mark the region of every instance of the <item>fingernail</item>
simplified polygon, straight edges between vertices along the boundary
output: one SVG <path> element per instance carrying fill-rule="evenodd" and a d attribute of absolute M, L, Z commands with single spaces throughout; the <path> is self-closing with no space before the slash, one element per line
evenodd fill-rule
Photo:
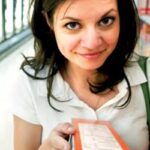
<path fill-rule="evenodd" d="M 69 132 L 73 132 L 71 131 L 75 130 L 71 127 L 69 127 L 68 130 Z"/>

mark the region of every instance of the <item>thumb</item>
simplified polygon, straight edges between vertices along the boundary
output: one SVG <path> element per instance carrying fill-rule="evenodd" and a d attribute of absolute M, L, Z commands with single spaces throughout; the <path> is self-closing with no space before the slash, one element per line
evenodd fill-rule
<path fill-rule="evenodd" d="M 59 124 L 56 128 L 56 130 L 59 132 L 57 133 L 69 134 L 73 134 L 75 131 L 75 129 L 71 123 L 63 123 Z"/>

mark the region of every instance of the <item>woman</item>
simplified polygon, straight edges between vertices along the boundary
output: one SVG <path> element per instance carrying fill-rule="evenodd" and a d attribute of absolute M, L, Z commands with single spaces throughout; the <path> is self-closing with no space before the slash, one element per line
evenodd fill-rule
<path fill-rule="evenodd" d="M 149 141 L 148 138 L 148 128 L 146 122 L 146 111 L 144 99 L 140 84 L 147 81 L 136 61 L 129 64 L 129 59 L 132 55 L 139 35 L 139 20 L 136 8 L 133 0 L 65 0 L 33 0 L 33 13 L 31 21 L 31 26 L 35 41 L 35 57 L 26 59 L 21 68 L 22 68 L 13 87 L 12 94 L 13 103 L 14 123 L 15 150 L 67 150 L 71 149 L 68 141 L 69 135 L 75 134 L 75 130 L 71 123 L 73 118 L 80 118 L 96 120 L 105 120 L 110 121 L 112 125 L 127 144 L 131 150 L 148 150 Z"/>

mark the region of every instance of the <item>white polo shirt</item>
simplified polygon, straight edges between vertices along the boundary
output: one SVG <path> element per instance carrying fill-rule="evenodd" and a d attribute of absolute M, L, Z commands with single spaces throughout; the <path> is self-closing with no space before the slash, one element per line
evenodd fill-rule
<path fill-rule="evenodd" d="M 47 138 L 52 129 L 60 122 L 71 122 L 73 118 L 83 118 L 99 120 L 105 120 L 110 121 L 112 125 L 127 144 L 131 150 L 148 150 L 148 146 L 149 142 L 148 137 L 148 128 L 146 122 L 146 110 L 145 103 L 142 90 L 140 84 L 146 82 L 146 78 L 138 64 L 136 64 L 132 67 L 125 68 L 125 72 L 130 82 L 132 92 L 131 101 L 126 108 L 119 109 L 114 106 L 123 104 L 127 100 L 128 92 L 127 88 L 127 84 L 125 80 L 118 84 L 119 93 L 113 98 L 101 107 L 95 111 L 88 106 L 87 104 L 80 100 L 77 96 L 71 89 L 68 84 L 64 81 L 59 73 L 56 74 L 54 79 L 52 92 L 54 96 L 58 98 L 61 102 L 56 101 L 51 98 L 51 102 L 53 106 L 62 111 L 63 112 L 57 112 L 49 106 L 47 98 L 47 93 L 46 80 L 36 80 L 31 78 L 26 75 L 20 70 L 18 74 L 11 90 L 11 94 L 9 96 L 12 102 L 12 107 L 11 107 L 13 114 L 31 123 L 41 125 L 43 129 L 42 140 Z M 46 71 L 43 70 L 39 76 L 46 76 Z M 65 100 L 69 100 L 70 101 L 62 102 Z"/>

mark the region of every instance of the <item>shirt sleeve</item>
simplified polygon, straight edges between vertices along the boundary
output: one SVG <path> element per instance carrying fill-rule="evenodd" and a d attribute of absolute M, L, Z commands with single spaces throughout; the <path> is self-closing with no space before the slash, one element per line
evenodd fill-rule
<path fill-rule="evenodd" d="M 15 78 L 11 84 L 9 90 L 8 94 L 8 98 L 10 102 L 10 110 L 13 115 L 15 115 L 20 118 L 30 123 L 35 124 L 40 124 L 39 121 L 36 109 L 35 97 L 36 97 L 34 92 L 34 88 L 32 87 L 33 81 L 35 82 L 32 78 L 28 77 L 24 72 L 20 70 L 17 74 Z"/>

